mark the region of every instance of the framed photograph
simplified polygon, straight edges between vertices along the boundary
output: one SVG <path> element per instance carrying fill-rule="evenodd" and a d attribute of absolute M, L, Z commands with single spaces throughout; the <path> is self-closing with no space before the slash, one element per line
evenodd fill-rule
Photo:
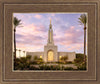
<path fill-rule="evenodd" d="M 99 52 L 100 48 L 99 41 L 99 8 L 99 0 L 84 0 L 80 1 L 68 0 L 62 1 L 64 0 L 37 0 L 39 1 L 33 0 L 28 1 L 18 0 L 1 0 L 0 7 L 1 8 L 0 13 L 0 39 L 1 37 L 0 44 L 0 69 L 1 78 L 0 83 L 3 84 L 7 83 L 14 84 L 24 84 L 22 83 L 29 84 L 42 84 L 40 83 L 47 84 L 53 84 L 51 83 L 58 84 L 74 84 L 81 84 L 79 83 L 88 84 L 99 84 L 100 82 L 100 72 L 99 63 L 100 65 L 99 59 L 100 61 Z"/>
<path fill-rule="evenodd" d="M 14 26 L 13 39 L 13 56 L 14 57 L 13 71 L 55 71 L 88 71 L 87 66 L 87 51 L 86 53 L 82 51 L 85 49 L 86 52 L 86 46 L 82 46 L 85 45 L 87 45 L 86 32 L 87 29 L 83 29 L 86 28 L 87 28 L 87 20 L 88 16 L 87 13 L 13 13 L 13 22 L 12 22 Z M 83 17 L 84 19 L 83 24 L 82 21 Z M 71 21 L 69 23 L 69 20 L 73 20 Z M 57 24 L 58 25 L 53 25 L 53 24 Z M 85 27 L 83 26 L 80 25 L 85 25 Z M 84 54 L 85 53 L 85 54 L 85 58 L 84 55 Z M 52 23 L 51 21 L 52 18 Z"/>

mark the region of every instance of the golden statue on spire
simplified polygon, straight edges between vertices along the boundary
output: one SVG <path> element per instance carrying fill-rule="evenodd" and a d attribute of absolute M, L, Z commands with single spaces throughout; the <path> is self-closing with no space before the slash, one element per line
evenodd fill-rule
<path fill-rule="evenodd" d="M 51 19 L 50 17 L 50 30 L 52 28 Z"/>
<path fill-rule="evenodd" d="M 51 23 L 51 17 L 50 19 L 50 25 Z"/>

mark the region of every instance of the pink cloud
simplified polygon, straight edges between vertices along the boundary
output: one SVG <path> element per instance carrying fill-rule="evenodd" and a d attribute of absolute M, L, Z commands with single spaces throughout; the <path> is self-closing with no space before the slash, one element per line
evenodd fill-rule
<path fill-rule="evenodd" d="M 35 18 L 40 19 L 42 18 L 42 16 L 38 14 L 34 16 Z"/>
<path fill-rule="evenodd" d="M 37 46 L 33 44 L 32 46 L 32 43 L 30 47 L 30 44 L 18 43 L 17 45 L 17 49 L 19 49 L 25 51 L 31 51 L 29 52 L 37 51 L 41 51 L 41 47 L 43 49 L 44 46 L 42 45 L 37 45 Z"/>
<path fill-rule="evenodd" d="M 50 15 L 54 17 L 56 15 L 53 13 Z"/>
<path fill-rule="evenodd" d="M 44 35 L 46 33 L 44 33 L 46 30 L 45 26 L 41 25 L 37 25 L 31 24 L 29 25 L 25 25 L 24 27 L 20 28 L 16 28 L 17 32 L 16 30 L 16 34 L 19 34 L 27 37 L 29 35 L 36 35 L 34 36 L 39 35 L 41 35 L 39 34 Z"/>
<path fill-rule="evenodd" d="M 72 26 L 71 25 L 70 29 L 74 29 L 76 27 Z"/>
<path fill-rule="evenodd" d="M 17 49 L 24 50 L 28 49 L 26 48 L 28 47 L 25 47 L 23 43 L 16 43 Z"/>
<path fill-rule="evenodd" d="M 57 34 L 57 31 L 55 37 L 54 35 L 55 43 L 57 43 L 59 46 L 59 44 L 67 47 L 68 46 L 70 46 L 74 44 L 74 45 L 78 44 L 82 44 L 83 42 L 83 34 L 84 36 L 83 31 L 79 31 L 79 29 L 77 32 L 77 28 L 76 28 L 73 26 L 71 26 L 71 27 L 67 29 L 63 32 L 60 32 L 60 30 Z M 82 46 L 81 45 L 81 47 L 82 47 Z"/>
<path fill-rule="evenodd" d="M 70 52 L 70 49 L 72 51 L 73 50 L 77 50 L 75 51 L 82 49 L 83 47 L 83 43 L 79 43 L 81 44 L 70 45 L 70 46 L 71 47 L 67 48 Z"/>
<path fill-rule="evenodd" d="M 25 26 L 21 28 L 17 28 L 16 31 L 17 29 L 16 34 L 17 48 L 20 48 L 22 50 L 32 51 L 37 50 L 37 51 L 41 50 L 41 46 L 42 47 L 46 44 L 47 40 L 47 33 L 49 33 L 44 31 L 47 31 L 45 27 L 46 26 L 41 25 L 37 25 L 31 24 L 29 25 L 25 25 Z"/>

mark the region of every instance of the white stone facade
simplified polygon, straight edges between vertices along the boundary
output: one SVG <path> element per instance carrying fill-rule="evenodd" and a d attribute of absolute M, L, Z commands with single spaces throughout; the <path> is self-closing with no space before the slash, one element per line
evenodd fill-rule
<path fill-rule="evenodd" d="M 77 57 L 76 56 L 75 52 L 56 52 L 54 56 L 54 58 L 53 62 L 55 62 L 59 61 L 60 57 L 64 56 L 68 56 L 68 60 L 66 61 L 75 61 L 73 60 Z M 47 54 L 49 50 L 49 48 L 47 52 L 47 50 L 44 52 L 28 52 L 25 54 L 30 55 L 32 56 L 31 60 L 33 60 L 34 56 L 37 56 L 39 59 L 41 55 L 42 57 L 45 62 L 49 62 L 48 59 L 48 55 Z M 51 49 L 50 48 L 50 50 L 51 50 Z M 52 49 L 52 51 L 53 51 L 53 50 Z"/>
<path fill-rule="evenodd" d="M 26 55 L 31 55 L 32 57 L 31 61 L 32 59 L 33 61 L 34 56 L 37 56 L 39 59 L 42 55 L 42 59 L 46 62 L 55 62 L 59 61 L 60 57 L 64 56 L 68 56 L 68 61 L 75 61 L 73 60 L 77 57 L 76 56 L 75 52 L 58 52 L 58 48 L 55 44 L 54 46 L 53 35 L 53 31 L 51 21 L 50 22 L 48 33 L 48 38 L 47 45 L 44 46 L 44 52 L 27 52 Z"/>

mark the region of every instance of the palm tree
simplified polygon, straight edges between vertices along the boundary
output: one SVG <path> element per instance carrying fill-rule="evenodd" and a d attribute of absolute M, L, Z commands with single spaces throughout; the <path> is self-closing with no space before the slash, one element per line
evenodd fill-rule
<path fill-rule="evenodd" d="M 86 31 L 87 27 L 86 29 L 87 22 L 87 18 L 86 14 L 83 14 L 79 17 L 81 18 L 78 18 L 80 23 L 82 24 L 80 25 L 84 25 L 84 61 L 86 65 Z"/>
<path fill-rule="evenodd" d="M 20 22 L 22 21 L 17 18 L 15 16 L 13 22 L 14 28 L 14 59 L 16 59 L 16 37 L 15 33 L 16 31 L 16 27 L 17 27 L 22 24 Z"/>

